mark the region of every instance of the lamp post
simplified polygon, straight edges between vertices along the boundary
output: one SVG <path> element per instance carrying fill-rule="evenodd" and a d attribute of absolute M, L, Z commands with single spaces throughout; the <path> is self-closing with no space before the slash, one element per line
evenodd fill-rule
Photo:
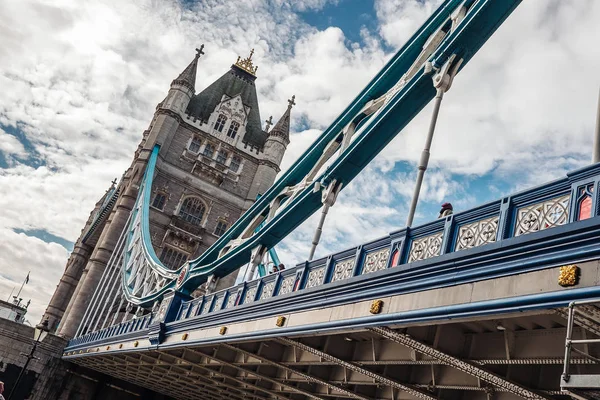
<path fill-rule="evenodd" d="M 26 357 L 27 359 L 18 376 L 7 399 L 7 400 L 11 400 L 13 396 L 16 392 L 18 385 L 24 373 L 27 369 L 29 362 L 33 359 L 38 359 L 33 355 L 36 349 L 38 344 L 46 337 L 49 331 L 48 326 L 48 318 L 41 323 L 36 326 L 34 330 L 34 340 L 33 345 L 29 354 L 21 353 L 21 355 Z"/>

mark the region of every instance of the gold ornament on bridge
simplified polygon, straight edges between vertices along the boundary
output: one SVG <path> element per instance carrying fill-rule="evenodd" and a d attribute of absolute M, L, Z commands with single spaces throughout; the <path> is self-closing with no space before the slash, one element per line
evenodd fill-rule
<path fill-rule="evenodd" d="M 227 331 L 227 327 L 224 326 L 220 328 L 219 333 L 221 335 L 225 335 Z"/>
<path fill-rule="evenodd" d="M 236 66 L 251 74 L 255 76 L 258 68 L 258 66 L 254 66 L 252 61 L 252 57 L 254 53 L 254 49 L 252 49 L 248 58 L 242 59 L 241 59 L 240 55 L 235 63 Z"/>
<path fill-rule="evenodd" d="M 580 268 L 573 264 L 574 265 L 569 265 L 560 267 L 560 274 L 558 280 L 558 284 L 563 287 L 574 286 L 578 284 L 580 273 Z"/>
<path fill-rule="evenodd" d="M 381 300 L 376 300 L 372 302 L 370 309 L 370 313 L 373 314 L 379 314 L 382 310 L 383 305 L 383 301 Z"/>
<path fill-rule="evenodd" d="M 134 347 L 136 347 L 140 344 L 138 343 L 140 342 L 136 341 L 133 343 Z"/>
<path fill-rule="evenodd" d="M 283 327 L 285 323 L 286 319 L 287 318 L 283 316 L 279 316 L 276 321 L 276 326 L 281 327 Z"/>
<path fill-rule="evenodd" d="M 119 344 L 119 347 L 117 348 L 122 349 L 123 345 L 124 344 Z"/>
<path fill-rule="evenodd" d="M 184 333 L 182 336 L 182 340 L 187 340 L 187 339 L 189 335 L 188 333 Z"/>
<path fill-rule="evenodd" d="M 110 346 L 108 346 L 107 345 L 106 350 L 110 350 Z"/>

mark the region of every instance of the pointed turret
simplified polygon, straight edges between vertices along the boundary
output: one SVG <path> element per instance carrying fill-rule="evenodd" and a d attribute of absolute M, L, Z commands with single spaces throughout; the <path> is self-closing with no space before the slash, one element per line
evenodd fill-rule
<path fill-rule="evenodd" d="M 269 137 L 275 136 L 284 139 L 286 146 L 290 141 L 289 137 L 290 117 L 290 113 L 292 108 L 295 104 L 295 95 L 288 101 L 288 105 L 287 109 L 279 120 L 275 125 L 269 132 Z"/>
<path fill-rule="evenodd" d="M 201 47 L 196 49 L 196 54 L 194 58 L 190 63 L 174 81 L 170 85 L 181 85 L 189 87 L 195 93 L 195 87 L 197 68 L 198 61 L 200 56 L 204 54 L 203 49 L 205 45 L 201 45 Z"/>

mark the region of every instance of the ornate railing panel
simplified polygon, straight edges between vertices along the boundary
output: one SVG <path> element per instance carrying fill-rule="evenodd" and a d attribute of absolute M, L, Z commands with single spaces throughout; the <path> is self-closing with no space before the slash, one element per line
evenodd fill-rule
<path fill-rule="evenodd" d="M 390 252 L 390 248 L 385 248 L 378 250 L 367 253 L 365 257 L 364 265 L 362 270 L 362 274 L 366 274 L 377 271 L 387 268 Z"/>
<path fill-rule="evenodd" d="M 326 268 L 327 267 L 323 266 L 322 267 L 314 268 L 309 271 L 306 284 L 306 288 L 316 287 L 322 285 L 324 282 Z"/>
<path fill-rule="evenodd" d="M 531 233 L 566 224 L 569 220 L 570 194 L 558 197 L 517 209 L 517 218 L 515 232 L 515 236 Z"/>
<path fill-rule="evenodd" d="M 409 262 L 411 262 L 423 260 L 440 255 L 442 246 L 443 232 L 439 232 L 434 234 L 412 240 L 411 247 L 409 254 Z"/>
<path fill-rule="evenodd" d="M 498 230 L 499 216 L 496 216 L 484 219 L 468 224 L 461 225 L 459 228 L 455 249 L 455 251 L 473 248 L 490 243 L 495 242 Z"/>
<path fill-rule="evenodd" d="M 355 258 L 349 258 L 351 259 L 341 260 L 336 262 L 330 282 L 333 282 L 347 279 L 351 277 L 353 273 L 355 265 Z"/>

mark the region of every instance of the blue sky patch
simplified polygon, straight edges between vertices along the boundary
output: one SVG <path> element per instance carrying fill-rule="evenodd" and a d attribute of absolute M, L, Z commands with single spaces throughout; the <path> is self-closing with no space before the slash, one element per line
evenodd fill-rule
<path fill-rule="evenodd" d="M 22 233 L 28 236 L 35 237 L 47 243 L 56 243 L 62 246 L 70 252 L 73 251 L 74 243 L 63 238 L 52 234 L 47 231 L 43 229 L 32 229 L 26 230 L 18 228 L 12 230 L 16 233 Z"/>

